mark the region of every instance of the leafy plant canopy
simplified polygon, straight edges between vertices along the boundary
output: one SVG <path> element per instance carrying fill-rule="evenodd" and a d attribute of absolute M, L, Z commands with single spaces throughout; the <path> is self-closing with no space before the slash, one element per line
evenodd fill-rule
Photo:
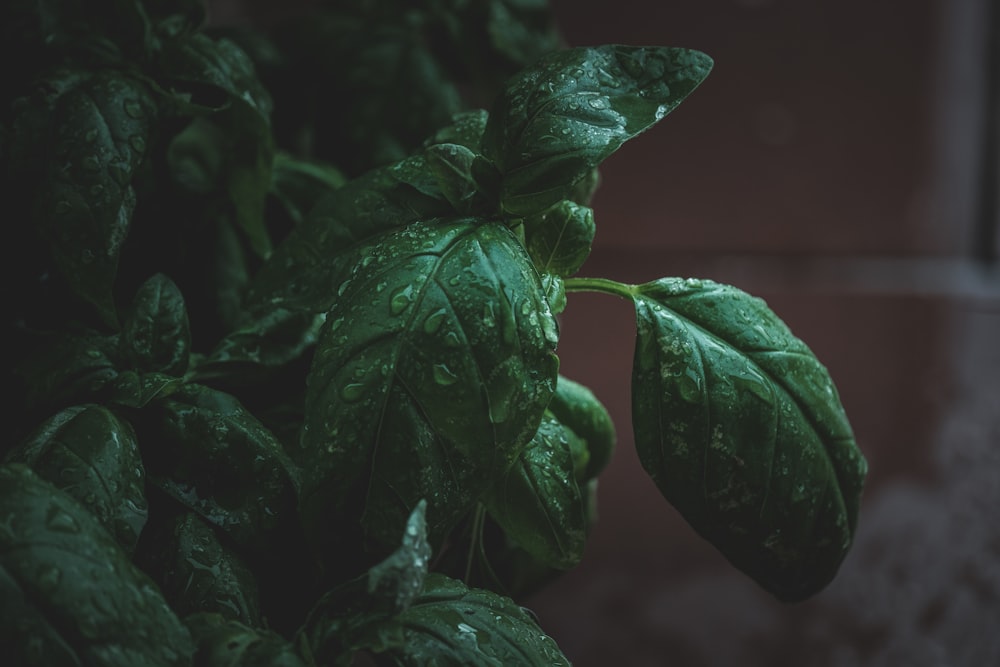
<path fill-rule="evenodd" d="M 13 260 L 4 263 L 9 434 L 0 454 L 0 642 L 18 665 L 348 665 L 359 652 L 387 665 L 568 664 L 557 646 L 515 601 L 578 563 L 595 516 L 596 482 L 616 443 L 610 416 L 591 391 L 558 372 L 559 319 L 573 291 L 595 290 L 634 302 L 638 322 L 632 387 L 635 442 L 642 465 L 670 503 L 736 566 L 782 600 L 806 599 L 832 580 L 853 536 L 865 468 L 828 372 L 762 301 L 726 285 L 671 277 L 636 286 L 576 275 L 590 252 L 598 218 L 589 205 L 601 161 L 672 111 L 710 73 L 710 57 L 689 49 L 616 45 L 562 49 L 543 2 L 337 2 L 262 29 L 213 27 L 195 0 L 21 1 L 4 4 L 2 50 L 21 66 L 6 87 L 0 125 L 3 188 Z"/>

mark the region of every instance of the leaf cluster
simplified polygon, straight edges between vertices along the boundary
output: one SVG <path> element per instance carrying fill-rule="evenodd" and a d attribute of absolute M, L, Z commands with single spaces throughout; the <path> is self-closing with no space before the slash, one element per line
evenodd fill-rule
<path fill-rule="evenodd" d="M 360 651 L 382 664 L 568 664 L 533 616 L 513 602 L 580 562 L 596 512 L 597 479 L 615 449 L 615 426 L 594 393 L 558 372 L 559 316 L 573 291 L 596 290 L 634 302 L 638 325 L 633 374 L 633 423 L 640 460 L 667 499 L 739 568 L 781 599 L 802 600 L 831 580 L 852 539 L 865 468 L 827 371 L 761 300 L 714 282 L 665 278 L 638 286 L 579 276 L 597 229 L 590 202 L 602 160 L 673 110 L 707 75 L 713 62 L 697 50 L 617 45 L 560 50 L 543 3 L 520 0 L 333 3 L 265 30 L 212 28 L 196 1 L 13 2 L 4 9 L 4 47 L 33 56 L 10 82 L 0 121 L 3 196 L 22 216 L 8 224 L 19 258 L 5 265 L 6 382 L 13 388 L 10 437 L 0 450 L 0 638 L 18 665 L 348 665 Z"/>

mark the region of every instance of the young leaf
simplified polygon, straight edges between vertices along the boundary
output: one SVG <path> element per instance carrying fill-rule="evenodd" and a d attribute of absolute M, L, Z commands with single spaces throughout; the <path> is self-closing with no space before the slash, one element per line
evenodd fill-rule
<path fill-rule="evenodd" d="M 635 300 L 638 328 L 633 371 L 633 424 L 640 461 L 664 495 L 699 533 L 714 544 L 732 563 L 782 600 L 799 600 L 814 594 L 833 578 L 852 541 L 866 467 L 827 370 L 762 301 L 736 289 L 708 281 L 664 279 L 637 287 Z"/>
<path fill-rule="evenodd" d="M 393 545 L 412 506 L 426 497 L 431 534 L 437 541 L 472 505 L 488 483 L 509 467 L 533 434 L 553 389 L 558 362 L 553 353 L 558 334 L 535 272 L 519 243 L 503 224 L 466 219 L 450 222 L 419 223 L 375 240 L 340 287 L 330 286 L 340 295 L 327 316 L 308 379 L 304 449 L 298 457 L 304 473 L 302 503 L 305 523 L 323 543 L 332 513 L 344 512 L 348 497 L 360 494 L 363 506 L 355 509 L 368 536 L 381 545 Z"/>
<path fill-rule="evenodd" d="M 196 612 L 213 612 L 232 620 L 256 626 L 261 624 L 257 583 L 248 565 L 220 539 L 216 529 L 195 513 L 185 512 L 169 516 L 161 512 L 160 516 L 155 515 L 144 536 L 135 560 L 155 581 L 175 612 L 183 617 Z"/>
<path fill-rule="evenodd" d="M 136 370 L 181 376 L 187 371 L 191 342 L 190 327 L 183 297 L 176 284 L 163 274 L 155 274 L 140 287 L 123 321 L 121 340 L 124 356 Z"/>
<path fill-rule="evenodd" d="M 32 217 L 38 235 L 48 244 L 53 262 L 77 296 L 93 306 L 105 324 L 114 327 L 118 321 L 112 294 L 122 245 L 128 232 L 136 200 L 132 182 L 147 153 L 157 109 L 144 84 L 124 74 L 107 69 L 94 73 L 72 70 L 60 70 L 41 80 L 32 96 L 21 102 L 15 123 L 12 162 L 20 165 L 19 178 L 25 178 L 25 190 L 33 200 Z"/>
<path fill-rule="evenodd" d="M 522 452 L 519 459 L 485 496 L 484 502 L 490 514 L 500 527 L 528 553 L 546 565 L 565 570 L 575 566 L 583 556 L 587 527 L 581 493 L 574 472 L 574 457 L 565 427 L 549 413 L 545 414 L 535 435 Z"/>
<path fill-rule="evenodd" d="M 144 485 L 145 475 L 134 431 L 129 423 L 119 418 L 114 412 L 97 405 L 84 405 L 65 409 L 46 421 L 26 440 L 6 456 L 5 462 L 26 463 L 40 476 L 67 493 L 93 514 L 114 537 L 125 552 L 131 554 L 146 523 L 148 512 Z"/>
<path fill-rule="evenodd" d="M 439 129 L 429 138 L 425 142 L 425 147 L 441 144 L 457 144 L 475 152 L 479 150 L 481 142 L 487 123 L 489 115 L 484 109 L 476 109 L 458 113 L 453 116 L 450 124 Z"/>
<path fill-rule="evenodd" d="M 542 213 L 527 217 L 524 221 L 526 245 L 528 251 L 540 273 L 555 274 L 562 277 L 572 276 L 579 269 L 589 255 L 596 230 L 593 213 L 591 209 L 568 200 L 564 200 Z"/>
<path fill-rule="evenodd" d="M 561 314 L 565 309 L 567 305 L 567 301 L 565 283 L 562 277 L 552 274 L 542 274 L 541 278 L 543 290 L 551 310 L 554 315 Z"/>
<path fill-rule="evenodd" d="M 366 647 L 383 657 L 388 664 L 416 667 L 429 664 L 448 665 L 487 665 L 497 667 L 505 665 L 569 665 L 568 661 L 551 638 L 544 634 L 529 613 L 510 599 L 486 590 L 468 588 L 460 582 L 432 573 L 427 578 L 423 592 L 409 609 L 373 630 L 372 635 L 384 640 Z M 401 641 L 393 639 L 401 634 Z"/>
<path fill-rule="evenodd" d="M 342 173 L 333 166 L 320 162 L 300 159 L 279 151 L 274 157 L 270 190 L 284 206 L 294 224 L 300 224 L 307 214 L 324 195 L 343 186 L 346 180 Z"/>
<path fill-rule="evenodd" d="M 101 524 L 72 498 L 18 463 L 0 466 L 0 590 L 0 646 L 4 646 L 4 659 L 13 665 L 87 665 L 171 667 L 189 666 L 194 647 L 188 630 L 179 622 L 150 579 L 131 563 Z"/>
<path fill-rule="evenodd" d="M 131 370 L 127 370 L 120 373 L 109 383 L 102 395 L 104 399 L 111 403 L 130 408 L 140 408 L 144 407 L 153 401 L 169 395 L 184 386 L 185 380 L 177 376 L 154 372 L 142 373 Z"/>
<path fill-rule="evenodd" d="M 439 188 L 456 212 L 463 215 L 469 215 L 476 212 L 474 198 L 478 192 L 477 185 L 472 173 L 472 165 L 477 155 L 471 150 L 459 144 L 444 143 L 431 145 L 425 151 L 428 168 L 437 180 Z"/>
<path fill-rule="evenodd" d="M 206 612 L 189 615 L 183 621 L 190 630 L 196 649 L 193 663 L 198 667 L 307 667 L 307 663 L 297 653 L 294 646 L 278 634 L 266 630 L 253 628 L 219 614 Z"/>
<path fill-rule="evenodd" d="M 503 175 L 502 204 L 505 211 L 521 216 L 539 213 L 563 199 L 570 199 L 580 181 L 589 177 L 593 169 L 625 142 L 653 125 L 671 111 L 709 74 L 713 60 L 700 52 L 679 48 L 608 45 L 594 48 L 577 48 L 550 53 L 511 79 L 491 111 L 481 150 L 494 163 Z"/>

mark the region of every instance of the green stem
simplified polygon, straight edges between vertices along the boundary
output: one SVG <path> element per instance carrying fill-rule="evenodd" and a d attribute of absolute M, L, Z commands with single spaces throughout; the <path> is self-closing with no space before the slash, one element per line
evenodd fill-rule
<path fill-rule="evenodd" d="M 467 585 L 471 581 L 472 569 L 475 555 L 481 548 L 483 531 L 485 522 L 486 508 L 481 504 L 477 504 L 473 521 L 470 539 L 469 549 L 467 553 L 467 557 L 464 581 Z"/>
<path fill-rule="evenodd" d="M 596 292 L 614 295 L 629 300 L 634 300 L 637 293 L 637 285 L 626 284 L 603 278 L 585 278 L 569 278 L 564 281 L 566 292 L 576 292 L 587 291 Z"/>

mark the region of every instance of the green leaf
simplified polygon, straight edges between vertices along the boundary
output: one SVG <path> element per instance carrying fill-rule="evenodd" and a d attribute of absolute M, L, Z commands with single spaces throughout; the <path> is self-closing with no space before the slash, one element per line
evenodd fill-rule
<path fill-rule="evenodd" d="M 0 641 L 8 665 L 78 665 L 171 667 L 189 665 L 194 648 L 188 631 L 179 621 L 147 576 L 132 564 L 101 524 L 71 497 L 19 464 L 0 465 Z"/>
<path fill-rule="evenodd" d="M 526 247 L 540 273 L 549 273 L 567 277 L 575 274 L 589 255 L 596 230 L 593 213 L 591 209 L 568 200 L 564 200 L 540 214 L 530 216 L 524 220 Z"/>
<path fill-rule="evenodd" d="M 142 56 L 147 50 L 150 37 L 151 24 L 143 3 L 137 0 L 40 0 L 37 4 L 38 16 L 46 44 L 51 47 L 71 47 L 106 40 L 120 48 L 131 57 Z"/>
<path fill-rule="evenodd" d="M 163 274 L 155 274 L 140 286 L 123 321 L 121 337 L 123 355 L 136 370 L 182 376 L 187 370 L 191 344 L 190 326 L 183 297 L 176 284 Z"/>
<path fill-rule="evenodd" d="M 476 109 L 458 113 L 452 116 L 451 123 L 437 130 L 430 138 L 425 141 L 425 147 L 441 144 L 456 144 L 475 152 L 479 150 L 481 142 L 487 123 L 489 115 L 484 109 Z"/>
<path fill-rule="evenodd" d="M 93 306 L 105 324 L 114 327 L 118 322 L 112 295 L 121 249 L 127 235 L 137 199 L 132 182 L 146 156 L 157 109 L 144 84 L 120 72 L 104 70 L 93 73 L 60 69 L 40 81 L 32 95 L 20 103 L 14 130 L 13 163 L 19 164 L 32 202 L 32 218 L 39 237 L 49 246 L 53 262 L 77 297 Z"/>
<path fill-rule="evenodd" d="M 413 505 L 426 497 L 432 538 L 438 541 L 473 504 L 489 482 L 510 467 L 534 432 L 552 392 L 558 364 L 553 352 L 558 333 L 534 270 L 518 241 L 504 225 L 469 219 L 420 223 L 375 239 L 337 292 L 339 296 L 327 316 L 308 379 L 304 449 L 298 456 L 304 473 L 302 504 L 304 520 L 322 543 L 331 512 L 358 515 L 369 538 L 383 545 L 393 544 Z"/>
<path fill-rule="evenodd" d="M 567 303 L 566 290 L 564 280 L 559 276 L 552 274 L 542 274 L 541 278 L 543 290 L 552 312 L 555 315 L 561 314 L 565 310 Z"/>
<path fill-rule="evenodd" d="M 477 155 L 473 151 L 459 144 L 434 144 L 426 149 L 427 166 L 435 178 L 441 191 L 456 212 L 465 215 L 473 214 L 477 208 L 474 199 L 478 193 L 478 188 L 472 173 L 472 165 Z"/>
<path fill-rule="evenodd" d="M 290 464 L 276 439 L 237 399 L 225 393 L 199 385 L 186 385 L 157 404 L 156 409 L 148 408 L 140 430 L 150 482 L 166 494 L 220 528 L 239 546 L 251 554 L 272 554 L 294 528 L 295 484 Z"/>
<path fill-rule="evenodd" d="M 698 532 L 716 546 L 734 564 L 779 598 L 798 601 L 822 589 L 834 576 L 852 541 L 866 467 L 828 372 L 762 301 L 734 288 L 707 281 L 664 279 L 639 286 L 635 292 L 638 329 L 633 371 L 633 423 L 639 459 L 660 490 Z"/>
<path fill-rule="evenodd" d="M 276 633 L 261 629 L 256 629 L 214 613 L 198 613 L 185 618 L 184 622 L 190 630 L 197 648 L 193 663 L 199 667 L 307 667 L 307 663 L 299 656 L 293 645 Z"/>
<path fill-rule="evenodd" d="M 221 540 L 215 529 L 196 513 L 183 512 L 170 516 L 162 513 L 154 518 L 143 537 L 140 550 L 136 557 L 138 563 L 155 581 L 174 611 L 183 617 L 196 612 L 214 612 L 228 619 L 256 626 L 261 624 L 257 584 L 252 571 L 240 557 Z"/>
<path fill-rule="evenodd" d="M 145 474 L 134 431 L 129 423 L 121 419 L 112 411 L 97 405 L 84 405 L 65 409 L 44 422 L 32 435 L 6 456 L 5 461 L 27 464 L 40 476 L 71 496 L 94 515 L 115 538 L 125 552 L 131 554 L 146 523 L 148 512 L 144 486 Z"/>
<path fill-rule="evenodd" d="M 608 45 L 592 48 L 577 48 L 550 53 L 511 79 L 493 107 L 483 140 L 482 153 L 496 164 L 503 176 L 502 204 L 505 211 L 520 216 L 539 213 L 563 199 L 571 198 L 581 180 L 588 178 L 595 167 L 625 142 L 653 125 L 673 109 L 708 75 L 713 60 L 700 52 L 679 48 Z"/>
<path fill-rule="evenodd" d="M 108 385 L 108 391 L 101 394 L 106 400 L 121 406 L 132 408 L 140 408 L 144 407 L 153 401 L 166 396 L 176 391 L 184 385 L 184 379 L 175 376 L 155 372 L 145 373 L 129 370 L 117 375 Z"/>
<path fill-rule="evenodd" d="M 305 219 L 274 252 L 263 265 L 251 284 L 247 299 L 248 308 L 256 314 L 277 308 L 325 313 L 338 297 L 338 291 L 354 265 L 365 260 L 366 253 L 371 251 L 370 239 L 415 222 L 453 213 L 453 208 L 441 192 L 422 155 L 415 155 L 394 165 L 374 170 L 322 198 Z"/>
<path fill-rule="evenodd" d="M 510 599 L 486 590 L 468 588 L 460 582 L 433 573 L 428 575 L 423 593 L 409 609 L 378 628 L 378 635 L 387 639 L 381 646 L 373 641 L 370 650 L 381 654 L 387 663 L 402 666 L 418 666 L 431 664 L 447 666 L 479 665 L 501 667 L 505 665 L 569 665 L 568 661 L 551 638 L 544 634 L 529 613 Z M 396 634 L 401 632 L 402 641 L 394 641 Z"/>
<path fill-rule="evenodd" d="M 556 390 L 548 408 L 557 419 L 574 434 L 584 441 L 587 453 L 587 463 L 584 473 L 578 479 L 581 483 L 595 478 L 610 462 L 614 450 L 616 438 L 615 427 L 608 411 L 589 388 L 564 376 L 559 375 Z"/>
<path fill-rule="evenodd" d="M 546 413 L 535 435 L 522 452 L 520 458 L 501 480 L 492 487 L 484 499 L 488 511 L 506 533 L 531 555 L 546 565 L 565 570 L 575 566 L 582 558 L 587 528 L 581 492 L 574 474 L 574 457 L 565 427 L 550 414 Z"/>

